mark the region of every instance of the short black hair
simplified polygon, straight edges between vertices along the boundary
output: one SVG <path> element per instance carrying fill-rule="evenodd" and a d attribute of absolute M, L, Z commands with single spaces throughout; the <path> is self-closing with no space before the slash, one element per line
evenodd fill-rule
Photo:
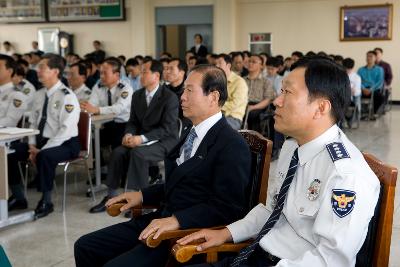
<path fill-rule="evenodd" d="M 226 54 L 222 53 L 218 55 L 217 57 L 218 58 L 216 59 L 221 58 L 226 62 L 224 63 L 228 64 L 232 65 L 232 60 L 231 56 L 230 56 Z"/>
<path fill-rule="evenodd" d="M 351 58 L 345 58 L 342 63 L 343 67 L 345 67 L 347 69 L 352 69 L 354 67 L 355 63 L 353 59 Z"/>
<path fill-rule="evenodd" d="M 303 53 L 299 51 L 294 51 L 294 53 L 293 51 L 291 55 L 294 56 L 298 56 L 296 57 L 300 58 L 304 57 Z"/>
<path fill-rule="evenodd" d="M 170 61 L 170 59 L 168 58 L 161 58 L 159 61 L 162 63 L 169 63 Z"/>
<path fill-rule="evenodd" d="M 11 43 L 9 41 L 5 41 L 4 40 L 3 45 L 7 45 L 11 46 Z"/>
<path fill-rule="evenodd" d="M 24 67 L 29 67 L 29 63 L 25 60 L 24 59 L 20 59 L 17 61 L 17 65 L 26 66 Z"/>
<path fill-rule="evenodd" d="M 247 55 L 245 56 L 249 57 L 251 56 L 251 52 L 247 50 L 243 51 L 242 50 L 243 56 Z"/>
<path fill-rule="evenodd" d="M 202 84 L 201 86 L 203 90 L 204 95 L 208 95 L 210 93 L 214 91 L 219 91 L 219 99 L 218 103 L 221 108 L 227 99 L 228 95 L 227 90 L 227 78 L 225 73 L 222 69 L 210 64 L 202 64 L 200 65 L 196 65 L 190 72 L 196 72 L 202 74 Z"/>
<path fill-rule="evenodd" d="M 120 73 L 122 64 L 120 60 L 118 58 L 114 57 L 109 57 L 103 60 L 102 64 L 106 63 L 111 66 L 112 66 L 112 69 L 113 73 L 117 73 L 116 72 Z"/>
<path fill-rule="evenodd" d="M 313 56 L 316 56 L 316 53 L 313 51 L 309 51 L 304 55 L 309 57 Z"/>
<path fill-rule="evenodd" d="M 30 59 L 32 57 L 31 53 L 24 53 L 23 56 L 28 56 Z"/>
<path fill-rule="evenodd" d="M 271 57 L 269 58 L 268 59 L 266 65 L 266 66 L 270 66 L 278 68 L 278 67 L 282 65 L 282 61 L 279 58 L 275 57 Z"/>
<path fill-rule="evenodd" d="M 0 54 L 0 60 L 5 61 L 5 65 L 6 69 L 11 69 L 12 71 L 11 76 L 13 76 L 16 68 L 16 64 L 17 65 L 14 59 L 10 56 L 4 54 Z"/>
<path fill-rule="evenodd" d="M 98 40 L 94 40 L 93 43 L 95 43 L 99 45 L 101 45 L 101 42 Z"/>
<path fill-rule="evenodd" d="M 22 65 L 23 64 L 18 64 L 17 62 L 13 76 L 18 75 L 16 76 L 20 76 L 24 78 L 25 78 L 26 75 L 25 70 Z"/>
<path fill-rule="evenodd" d="M 383 53 L 383 49 L 379 47 L 376 47 L 374 50 L 375 52 L 378 51 L 381 53 Z"/>
<path fill-rule="evenodd" d="M 347 74 L 344 68 L 333 61 L 324 57 L 314 56 L 316 57 L 304 57 L 292 65 L 291 70 L 301 67 L 306 69 L 305 72 L 305 82 L 308 89 L 309 97 L 310 101 L 320 97 L 328 99 L 331 103 L 332 109 L 331 113 L 336 123 L 340 121 L 344 118 L 344 112 L 349 104 L 351 96 L 350 82 Z"/>
<path fill-rule="evenodd" d="M 172 63 L 170 62 L 177 61 L 178 63 L 178 65 L 177 66 L 180 71 L 184 71 L 186 73 L 188 71 L 188 67 L 186 62 L 183 60 L 179 58 L 171 58 L 169 62 Z"/>
<path fill-rule="evenodd" d="M 161 56 L 165 56 L 164 55 L 168 57 L 169 58 L 173 57 L 172 56 L 171 53 L 170 53 L 166 51 L 165 51 L 161 53 Z"/>
<path fill-rule="evenodd" d="M 87 76 L 87 66 L 84 61 L 80 61 L 78 62 L 77 62 L 71 65 L 70 68 L 77 67 L 78 69 L 78 73 L 86 78 Z"/>
<path fill-rule="evenodd" d="M 42 56 L 42 60 L 45 59 L 47 59 L 48 60 L 47 65 L 50 69 L 57 69 L 59 70 L 58 77 L 60 80 L 62 77 L 65 66 L 65 59 L 59 55 L 51 53 L 47 53 Z"/>
<path fill-rule="evenodd" d="M 139 66 L 139 63 L 137 59 L 135 58 L 129 58 L 126 62 L 125 66 L 127 67 L 128 66 Z"/>
<path fill-rule="evenodd" d="M 203 40 L 203 38 L 201 34 L 198 33 L 194 35 L 194 39 L 195 37 L 199 37 L 202 42 Z"/>
<path fill-rule="evenodd" d="M 238 51 L 236 52 L 232 52 L 231 55 L 232 61 L 237 57 L 239 56 L 243 58 L 241 59 L 244 59 L 244 54 L 242 52 Z"/>
<path fill-rule="evenodd" d="M 340 61 L 338 62 L 342 62 L 344 58 L 342 57 L 344 56 L 339 55 L 335 55 L 333 58 L 335 62 Z"/>
<path fill-rule="evenodd" d="M 161 62 L 157 60 L 151 59 L 145 57 L 143 64 L 145 64 L 149 62 L 151 62 L 151 64 L 150 69 L 152 73 L 158 72 L 159 74 L 159 78 L 161 81 L 163 72 L 163 66 Z"/>
<path fill-rule="evenodd" d="M 189 56 L 189 60 L 195 59 L 197 63 L 198 57 L 196 56 L 191 56 L 190 58 Z"/>
<path fill-rule="evenodd" d="M 366 54 L 369 55 L 367 54 L 372 54 L 376 56 L 378 54 L 373 50 L 368 51 Z"/>

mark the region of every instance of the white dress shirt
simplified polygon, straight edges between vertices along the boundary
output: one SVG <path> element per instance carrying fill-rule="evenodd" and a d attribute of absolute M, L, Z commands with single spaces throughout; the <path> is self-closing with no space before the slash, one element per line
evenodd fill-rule
<path fill-rule="evenodd" d="M 197 137 L 194 139 L 191 153 L 190 158 L 194 156 L 197 150 L 203 139 L 207 133 L 222 117 L 222 114 L 223 113 L 219 112 L 211 116 L 197 125 L 192 127 L 193 128 L 194 127 Z M 178 166 L 184 162 L 184 153 L 183 149 L 181 149 L 180 156 L 176 161 Z"/>
<path fill-rule="evenodd" d="M 30 91 L 25 91 L 25 93 L 20 91 L 16 88 L 12 82 L 8 83 L 0 86 L 0 126 L 9 127 L 16 127 L 19 121 L 23 115 L 28 109 L 31 99 L 31 95 L 33 96 Z"/>

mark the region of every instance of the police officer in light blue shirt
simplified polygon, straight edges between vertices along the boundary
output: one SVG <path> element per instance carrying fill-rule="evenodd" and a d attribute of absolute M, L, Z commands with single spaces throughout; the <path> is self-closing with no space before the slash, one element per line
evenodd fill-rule
<path fill-rule="evenodd" d="M 127 71 L 129 81 L 130 81 L 131 86 L 134 91 L 141 89 L 142 87 L 140 80 L 140 75 L 141 67 L 138 61 L 134 58 L 129 58 L 131 59 L 128 59 L 125 66 Z"/>
<path fill-rule="evenodd" d="M 202 230 L 177 241 L 183 245 L 195 240 L 203 239 L 196 249 L 200 251 L 229 241 L 238 242 L 254 238 L 253 242 L 247 247 L 241 250 L 237 256 L 225 259 L 212 265 L 216 267 L 228 266 L 235 267 L 253 266 L 306 267 L 355 266 L 357 254 L 363 244 L 368 231 L 368 225 L 374 213 L 380 190 L 380 182 L 364 159 L 361 153 L 335 124 L 344 116 L 343 112 L 350 98 L 350 86 L 346 72 L 332 61 L 325 58 L 305 58 L 297 62 L 283 82 L 282 94 L 273 101 L 276 108 L 275 129 L 291 137 L 284 143 L 278 163 L 275 177 L 270 177 L 267 202 L 256 206 L 242 219 L 231 224 L 220 230 Z M 211 266 L 205 264 L 195 266 Z"/>

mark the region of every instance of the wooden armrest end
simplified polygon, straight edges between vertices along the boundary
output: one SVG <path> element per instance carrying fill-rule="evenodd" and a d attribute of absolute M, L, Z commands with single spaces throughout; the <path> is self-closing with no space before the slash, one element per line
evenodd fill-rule
<path fill-rule="evenodd" d="M 250 240 L 245 242 L 235 244 L 233 243 L 225 243 L 219 246 L 210 248 L 203 251 L 197 251 L 196 248 L 198 244 L 192 244 L 181 246 L 183 245 L 175 244 L 172 249 L 172 253 L 177 261 L 181 263 L 184 263 L 190 260 L 194 255 L 201 254 L 205 254 L 223 252 L 239 252 L 242 248 L 246 247 L 251 244 Z"/>

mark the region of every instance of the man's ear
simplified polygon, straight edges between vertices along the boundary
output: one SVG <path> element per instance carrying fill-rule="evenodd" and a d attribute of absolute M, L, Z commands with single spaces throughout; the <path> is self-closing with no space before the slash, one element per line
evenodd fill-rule
<path fill-rule="evenodd" d="M 329 115 L 330 115 L 332 108 L 331 102 L 328 100 L 324 98 L 319 98 L 321 99 L 316 100 L 316 110 L 314 116 L 315 120 L 316 119 Z"/>

